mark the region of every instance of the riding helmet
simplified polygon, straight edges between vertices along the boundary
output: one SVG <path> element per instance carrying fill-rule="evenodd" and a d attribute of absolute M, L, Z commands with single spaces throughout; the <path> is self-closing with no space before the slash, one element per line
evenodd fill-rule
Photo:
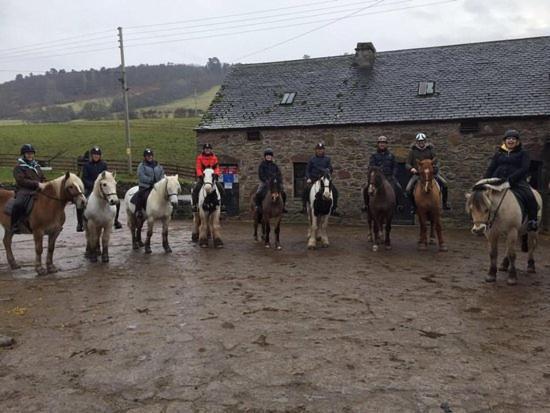
<path fill-rule="evenodd" d="M 510 129 L 506 131 L 504 135 L 503 140 L 510 138 L 520 139 L 520 135 L 518 131 L 514 129 Z"/>
<path fill-rule="evenodd" d="M 320 142 L 315 146 L 315 149 L 325 149 L 325 147 L 324 143 Z"/>
<path fill-rule="evenodd" d="M 149 155 L 153 156 L 154 155 L 153 151 L 149 148 L 146 148 L 143 153 L 143 155 L 144 157 Z"/>
<path fill-rule="evenodd" d="M 102 152 L 100 148 L 96 146 L 97 147 L 93 147 L 90 151 L 90 154 L 92 155 L 96 154 L 94 155 L 102 155 Z"/>
<path fill-rule="evenodd" d="M 34 148 L 31 144 L 25 144 L 21 147 L 20 152 L 20 154 L 23 155 L 26 153 L 36 153 L 36 152 Z"/>
<path fill-rule="evenodd" d="M 268 155 L 274 156 L 274 153 L 272 149 L 270 148 L 266 148 L 264 151 L 264 157 Z"/>
<path fill-rule="evenodd" d="M 417 132 L 416 138 L 415 138 L 417 142 L 420 141 L 426 141 L 427 138 L 425 134 L 421 132 L 419 132 L 418 134 Z"/>
<path fill-rule="evenodd" d="M 205 143 L 203 146 L 203 150 L 207 149 L 211 149 L 212 150 L 213 148 L 211 144 L 209 143 Z"/>
<path fill-rule="evenodd" d="M 388 139 L 387 137 L 382 135 L 383 136 L 379 136 L 377 140 L 377 143 L 388 143 Z"/>

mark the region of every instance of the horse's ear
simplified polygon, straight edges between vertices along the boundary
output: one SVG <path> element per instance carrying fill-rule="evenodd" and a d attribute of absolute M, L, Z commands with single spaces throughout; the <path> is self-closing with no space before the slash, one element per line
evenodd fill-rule
<path fill-rule="evenodd" d="M 65 179 L 69 179 L 70 177 L 70 172 L 68 171 L 66 171 L 65 175 Z"/>
<path fill-rule="evenodd" d="M 101 176 L 103 180 L 106 176 L 106 172 L 104 170 L 101 175 Z"/>
<path fill-rule="evenodd" d="M 116 178 L 116 171 L 115 169 L 112 173 L 113 178 Z"/>

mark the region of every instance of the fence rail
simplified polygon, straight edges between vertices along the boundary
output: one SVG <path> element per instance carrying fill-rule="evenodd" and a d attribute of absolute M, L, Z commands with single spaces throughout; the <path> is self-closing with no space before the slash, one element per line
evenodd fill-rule
<path fill-rule="evenodd" d="M 64 171 L 68 170 L 74 172 L 79 171 L 83 161 L 76 158 L 68 157 L 57 157 L 48 161 L 45 160 L 52 158 L 46 155 L 43 155 L 37 159 L 40 164 L 44 166 L 49 166 L 53 169 Z M 195 172 L 192 167 L 185 166 L 174 164 L 163 164 L 162 165 L 167 174 L 177 174 L 184 178 L 194 178 Z M 20 155 L 14 154 L 0 154 L 0 166 L 6 166 L 11 167 L 15 166 L 16 160 Z M 109 160 L 108 164 L 110 170 L 122 172 L 127 170 L 127 161 L 123 160 Z M 134 172 L 137 168 L 139 162 L 133 162 L 132 165 Z"/>

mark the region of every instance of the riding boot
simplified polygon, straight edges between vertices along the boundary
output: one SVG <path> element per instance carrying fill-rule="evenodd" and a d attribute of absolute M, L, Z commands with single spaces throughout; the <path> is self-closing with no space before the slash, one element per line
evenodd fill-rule
<path fill-rule="evenodd" d="M 446 186 L 442 185 L 441 184 L 442 199 L 443 209 L 445 210 L 449 210 L 451 209 L 449 205 L 448 204 L 448 189 Z"/>
<path fill-rule="evenodd" d="M 363 188 L 362 193 L 364 204 L 364 205 L 361 209 L 362 212 L 368 212 L 369 198 L 368 191 L 368 187 L 364 187 L 366 188 Z"/>
<path fill-rule="evenodd" d="M 114 226 L 115 229 L 120 229 L 122 228 L 122 224 L 119 221 L 120 206 L 120 202 L 116 204 L 116 212 Z"/>
<path fill-rule="evenodd" d="M 337 190 L 333 185 L 331 189 L 332 190 L 333 198 L 333 203 L 331 211 L 331 215 L 337 217 L 341 217 L 341 214 L 337 211 L 336 211 L 338 203 L 339 194 Z"/>
<path fill-rule="evenodd" d="M 80 209 L 78 208 L 76 209 L 77 223 L 76 232 L 82 232 L 84 231 L 83 222 L 84 209 Z"/>
<path fill-rule="evenodd" d="M 529 195 L 524 198 L 526 198 L 527 220 L 528 218 L 527 227 L 527 231 L 533 232 L 538 230 L 538 205 L 536 200 L 529 188 Z"/>

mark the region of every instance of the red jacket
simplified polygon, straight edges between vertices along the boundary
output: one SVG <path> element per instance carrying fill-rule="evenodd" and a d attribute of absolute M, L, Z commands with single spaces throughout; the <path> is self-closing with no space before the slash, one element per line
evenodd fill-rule
<path fill-rule="evenodd" d="M 214 169 L 214 173 L 219 176 L 221 174 L 220 170 L 217 156 L 214 154 L 208 155 L 208 156 L 202 153 L 197 156 L 196 161 L 196 173 L 197 177 L 202 177 L 204 169 L 209 168 Z"/>

